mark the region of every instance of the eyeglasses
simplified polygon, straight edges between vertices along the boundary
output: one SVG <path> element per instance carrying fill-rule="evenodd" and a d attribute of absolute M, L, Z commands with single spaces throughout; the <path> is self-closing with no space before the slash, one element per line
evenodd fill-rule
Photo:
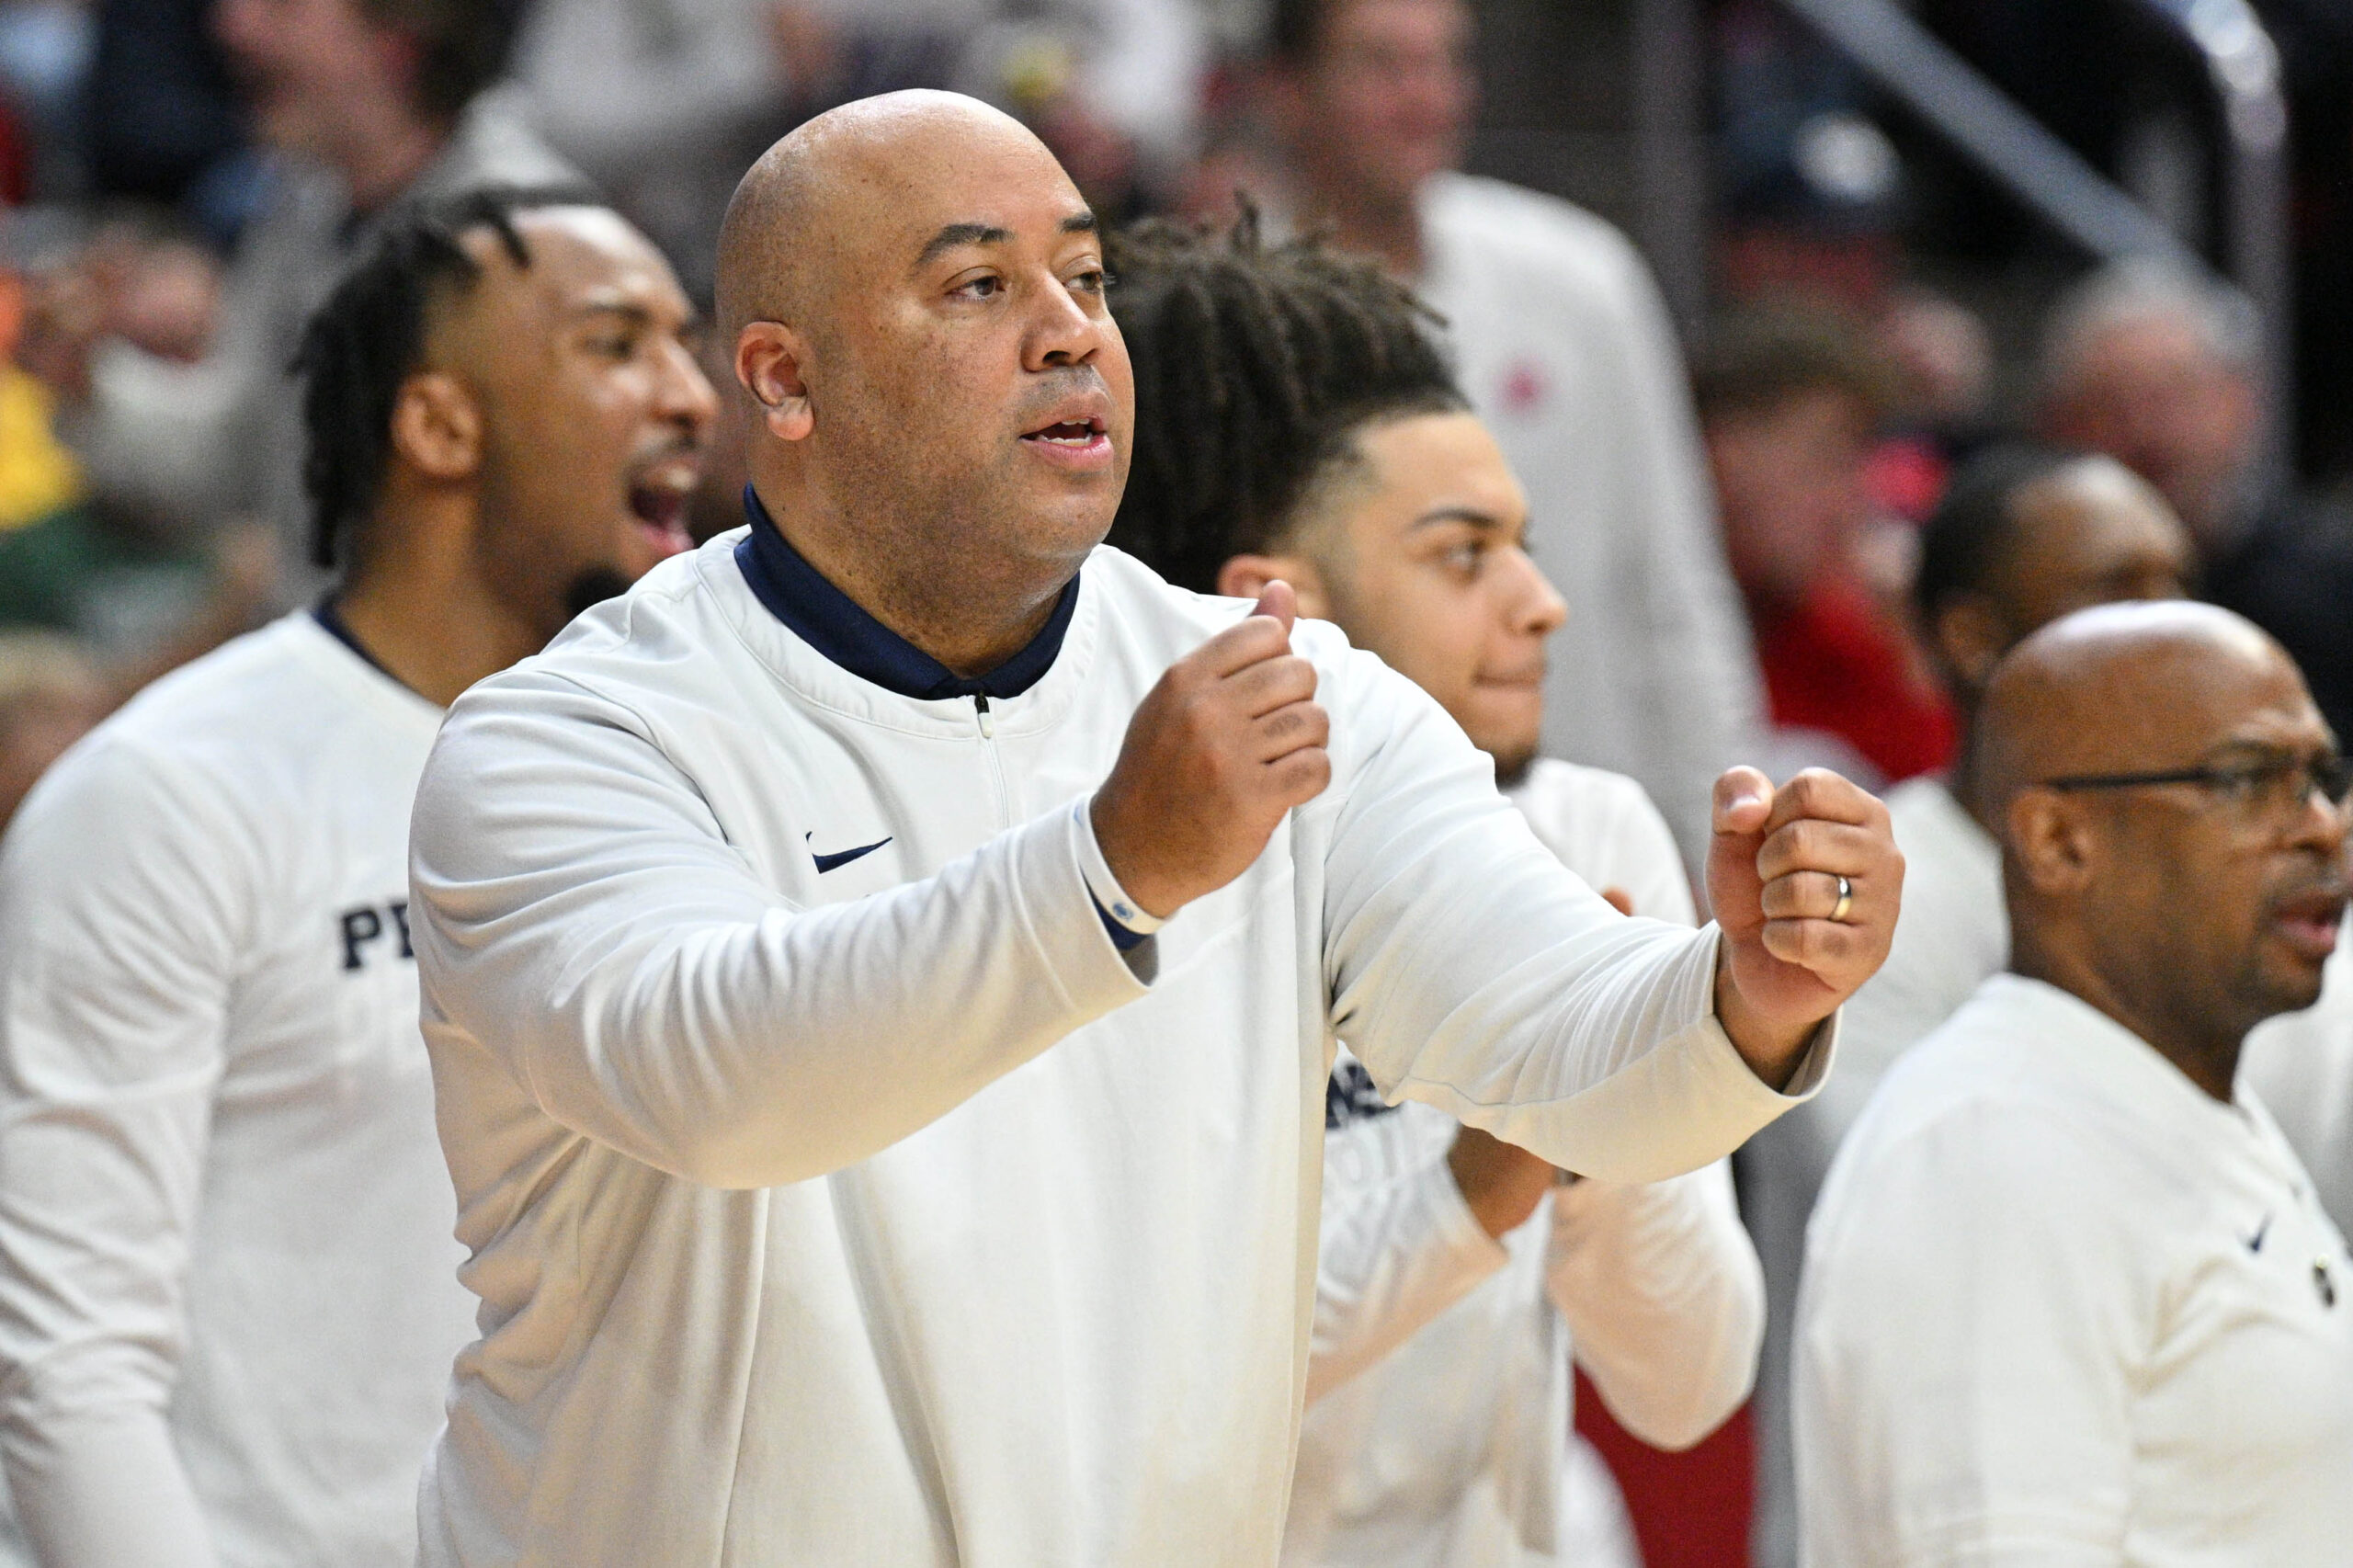
<path fill-rule="evenodd" d="M 2308 756 L 2276 754 L 2245 762 L 2172 770 L 2065 776 L 2041 781 L 2041 787 L 2070 791 L 2180 785 L 2200 787 L 2247 816 L 2271 822 L 2282 822 L 2302 809 L 2315 791 L 2333 808 L 2341 810 L 2353 790 L 2353 765 L 2336 754 Z"/>

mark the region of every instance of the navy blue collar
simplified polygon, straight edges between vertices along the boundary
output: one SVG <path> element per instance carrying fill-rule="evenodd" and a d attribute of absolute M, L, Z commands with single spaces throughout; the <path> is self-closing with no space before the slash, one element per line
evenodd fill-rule
<path fill-rule="evenodd" d="M 824 656 L 850 674 L 902 696 L 928 700 L 968 697 L 1013 698 L 1033 687 L 1053 665 L 1076 606 L 1080 584 L 1075 574 L 1064 588 L 1049 620 L 1030 642 L 1000 665 L 978 677 L 961 676 L 890 630 L 820 574 L 783 537 L 749 484 L 743 494 L 751 530 L 734 550 L 737 562 L 754 594 L 771 614 Z"/>
<path fill-rule="evenodd" d="M 318 626 L 370 667 L 387 678 L 402 684 L 358 638 L 350 630 L 340 611 L 337 594 L 331 592 L 313 606 L 311 614 Z"/>

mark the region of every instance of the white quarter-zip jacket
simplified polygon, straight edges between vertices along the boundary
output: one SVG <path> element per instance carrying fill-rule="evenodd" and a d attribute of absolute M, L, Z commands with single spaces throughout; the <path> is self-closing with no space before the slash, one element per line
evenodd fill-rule
<path fill-rule="evenodd" d="M 1575 1494 L 1595 1471 L 1573 1463 L 1571 1355 L 1586 1364 L 1619 1418 L 1649 1441 L 1685 1447 L 1719 1425 L 1747 1395 L 1764 1323 L 1764 1287 L 1723 1162 L 1665 1183 L 1622 1184 L 1587 1178 L 1553 1191 L 1500 1243 L 1478 1227 L 1445 1161 L 1458 1124 L 1427 1105 L 1349 1116 L 1354 1096 L 1334 1096 L 1341 1125 L 1327 1137 L 1316 1309 L 1306 1413 L 1283 1555 L 1292 1568 L 1481 1568 L 1498 1563 L 1588 1566 L 1571 1537 L 1574 1520 L 1597 1511 Z M 1596 889 L 1621 888 L 1637 911 L 1688 926 L 1695 917 L 1689 886 L 1669 830 L 1639 785 L 1622 776 L 1546 759 L 1507 794 L 1548 848 Z"/>
<path fill-rule="evenodd" d="M 1579 1168 L 1625 1180 L 1665 1177 L 1715 1159 L 1790 1103 L 1746 1069 L 1711 1014 L 1716 935 L 1620 918 L 1543 850 L 1493 786 L 1491 767 L 1430 699 L 1318 622 L 1294 631 L 1333 717 L 1331 787 L 1287 818 L 1252 868 L 1123 956 L 1088 890 L 1086 800 L 1108 773 L 1136 706 L 1168 665 L 1249 608 L 1175 590 L 1116 551 L 1098 550 L 1073 587 L 1049 669 L 995 699 L 904 697 L 823 655 L 756 594 L 735 533 L 670 562 L 454 706 L 419 790 L 411 863 L 426 1028 L 483 1336 L 459 1359 L 447 1426 L 422 1486 L 424 1562 L 435 1568 L 893 1563 L 1024 1568 L 1274 1562 L 1308 1358 L 1324 1083 L 1337 1025 L 1381 1083 Z M 1807 1091 L 1828 1062 L 1827 1030 L 1791 1087 Z"/>
<path fill-rule="evenodd" d="M 153 686 L 66 756 L 34 791 L 0 847 L 0 1438 L 22 1520 L 46 1568 L 406 1568 L 415 1561 L 415 1478 L 439 1423 L 449 1361 L 472 1335 L 471 1301 L 456 1282 L 455 1212 L 438 1144 L 405 914 L 409 805 L 441 711 L 378 671 L 303 612 L 235 642 Z"/>
<path fill-rule="evenodd" d="M 2000 973 L 1893 1069 L 1837 1156 L 1810 1232 L 1793 1381 L 1803 1562 L 1813 1568 L 1920 1568 L 1956 1563 L 2141 1568 L 2341 1568 L 2353 1551 L 2353 1258 L 2273 1120 L 2244 1085 L 2231 1104 L 2214 1100 L 2146 1043 L 2080 999 L 2036 980 Z"/>

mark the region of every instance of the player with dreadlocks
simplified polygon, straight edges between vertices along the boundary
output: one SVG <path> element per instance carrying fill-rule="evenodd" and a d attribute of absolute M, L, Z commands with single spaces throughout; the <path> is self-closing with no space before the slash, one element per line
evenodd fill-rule
<path fill-rule="evenodd" d="M 442 1412 L 450 1360 L 472 1332 L 448 1175 L 438 1150 L 406 903 L 410 802 L 445 707 L 470 684 L 540 648 L 583 603 L 620 588 L 686 542 L 680 523 L 714 396 L 683 340 L 690 310 L 664 260 L 620 218 L 574 189 L 487 190 L 395 219 L 310 323 L 300 355 L 318 551 L 345 566 L 334 596 L 218 651 L 150 688 L 71 752 L 33 792 L 0 848 L 0 1443 L 23 1524 L 45 1568 L 179 1568 L 269 1562 L 404 1568 L 415 1562 L 416 1472 Z"/>
<path fill-rule="evenodd" d="M 1328 1092 L 1321 1255 L 1309 1399 L 1284 1547 L 1287 1564 L 1626 1562 L 1631 1552 L 1607 1475 L 1569 1428 L 1571 1346 L 1622 1422 L 1663 1447 L 1697 1442 L 1745 1397 L 1763 1326 L 1763 1283 L 1722 1165 L 1652 1186 L 1556 1179 L 1552 1166 L 1423 1104 L 1384 1105 L 1360 1066 L 1343 1054 Z M 1495 762 L 1499 780 L 1547 846 L 1591 885 L 1644 914 L 1690 924 L 1693 901 L 1672 836 L 1639 785 L 1620 776 L 1536 757 L 1546 636 L 1562 622 L 1563 603 L 1526 553 L 1527 504 L 1518 484 L 1424 330 L 1428 313 L 1378 267 L 1302 243 L 1267 246 L 1247 217 L 1229 238 L 1207 238 L 1165 224 L 1131 230 L 1113 254 L 1120 284 L 1110 299 L 1138 374 L 1133 468 L 1110 538 L 1178 584 L 1249 598 L 1279 577 L 1297 588 L 1302 614 L 1327 619 L 1432 694 Z"/>

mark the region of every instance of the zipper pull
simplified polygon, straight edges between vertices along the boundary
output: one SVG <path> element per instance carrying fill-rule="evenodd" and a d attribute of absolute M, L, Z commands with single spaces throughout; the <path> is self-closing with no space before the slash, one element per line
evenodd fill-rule
<path fill-rule="evenodd" d="M 984 693 L 975 693 L 974 699 L 979 727 L 983 739 L 994 740 L 994 732 L 988 698 Z"/>

